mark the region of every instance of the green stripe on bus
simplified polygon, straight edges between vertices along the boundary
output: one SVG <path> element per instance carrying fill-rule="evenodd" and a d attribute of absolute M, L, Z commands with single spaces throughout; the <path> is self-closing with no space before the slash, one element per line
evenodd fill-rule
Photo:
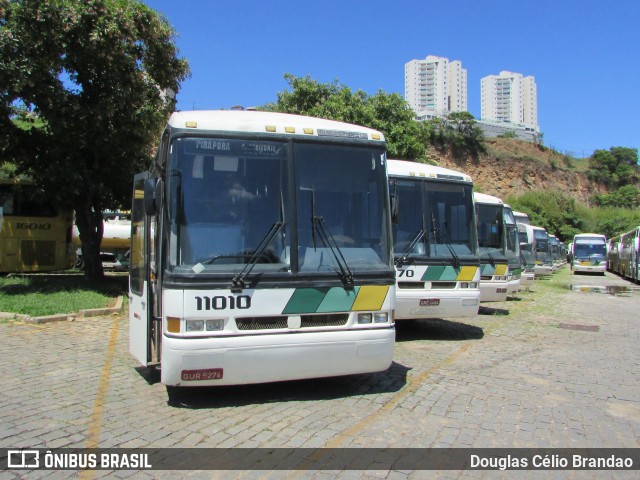
<path fill-rule="evenodd" d="M 329 290 L 315 312 L 327 312 L 350 311 L 358 293 L 360 287 L 355 287 L 354 290 L 349 291 L 339 287 L 334 287 Z"/>
<path fill-rule="evenodd" d="M 301 288 L 295 290 L 284 309 L 282 313 L 288 314 L 315 313 L 327 294 L 330 288 Z"/>

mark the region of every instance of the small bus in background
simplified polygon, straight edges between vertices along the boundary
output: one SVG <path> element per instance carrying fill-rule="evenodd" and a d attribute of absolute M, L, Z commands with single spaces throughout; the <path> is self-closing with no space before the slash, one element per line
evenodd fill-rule
<path fill-rule="evenodd" d="M 616 273 L 620 273 L 621 268 L 620 261 L 620 255 L 621 241 L 620 234 L 609 239 L 607 243 L 607 270 Z"/>
<path fill-rule="evenodd" d="M 463 173 L 434 166 L 399 160 L 388 160 L 388 171 L 392 204 L 392 222 L 397 285 L 395 320 L 424 318 L 467 317 L 477 315 L 480 301 L 480 274 L 471 178 Z"/>
<path fill-rule="evenodd" d="M 554 271 L 561 267 L 566 261 L 566 252 L 563 243 L 554 235 L 549 235 L 549 246 L 552 262 L 552 268 Z"/>
<path fill-rule="evenodd" d="M 525 224 L 517 222 L 519 249 L 520 247 L 520 255 L 522 263 L 522 268 L 523 268 L 520 279 L 520 283 L 521 287 L 531 287 L 535 282 L 535 256 L 534 256 L 532 243 L 529 243 Z"/>
<path fill-rule="evenodd" d="M 549 250 L 548 234 L 544 228 L 527 224 L 520 224 L 519 222 L 518 227 L 519 233 L 520 245 L 529 266 L 533 262 L 534 277 L 540 277 L 547 276 L 552 274 L 552 266 L 551 257 Z"/>
<path fill-rule="evenodd" d="M 508 260 L 509 269 L 508 284 L 508 294 L 512 294 L 520 290 L 523 267 L 519 243 L 517 224 L 512 209 L 509 205 L 505 204 L 503 212 L 505 228 L 506 244 L 506 252 Z"/>
<path fill-rule="evenodd" d="M 620 236 L 620 242 L 619 246 L 620 250 L 618 268 L 618 273 L 624 277 L 636 282 L 640 282 L 640 226 L 638 226 Z"/>
<path fill-rule="evenodd" d="M 480 280 L 480 302 L 498 302 L 507 301 L 509 268 L 507 254 L 506 235 L 504 221 L 504 205 L 501 199 L 493 196 L 475 192 L 474 198 L 477 226 L 481 275 Z"/>
<path fill-rule="evenodd" d="M 574 235 L 573 244 L 573 259 L 571 267 L 573 272 L 600 273 L 604 275 L 606 268 L 607 244 L 607 240 L 604 235 L 592 233 L 583 233 Z"/>
<path fill-rule="evenodd" d="M 56 271 L 69 269 L 73 266 L 74 256 L 72 248 L 72 222 L 73 216 L 71 211 L 64 212 L 53 207 L 51 203 L 33 183 L 14 180 L 0 179 L 0 273 L 19 273 Z"/>
<path fill-rule="evenodd" d="M 529 225 L 530 221 L 529 217 L 526 213 L 515 211 L 513 211 L 513 215 L 515 219 L 516 223 L 524 224 L 525 225 Z"/>

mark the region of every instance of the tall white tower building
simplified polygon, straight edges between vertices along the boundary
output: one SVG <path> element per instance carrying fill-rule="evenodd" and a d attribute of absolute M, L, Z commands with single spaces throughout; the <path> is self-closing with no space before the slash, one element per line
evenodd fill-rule
<path fill-rule="evenodd" d="M 537 89 L 534 77 L 530 76 L 526 77 L 518 73 L 503 71 L 498 75 L 491 75 L 481 79 L 481 120 L 486 121 L 515 124 L 538 130 L 537 105 Z"/>
<path fill-rule="evenodd" d="M 430 55 L 423 60 L 412 60 L 405 64 L 405 99 L 415 112 L 429 111 L 437 115 L 441 115 L 455 111 L 468 111 L 467 96 L 467 71 L 463 68 L 460 61 L 450 61 L 446 58 Z"/>

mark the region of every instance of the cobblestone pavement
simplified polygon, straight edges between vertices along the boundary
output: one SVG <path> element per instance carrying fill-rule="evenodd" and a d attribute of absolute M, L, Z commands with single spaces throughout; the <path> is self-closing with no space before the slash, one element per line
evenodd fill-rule
<path fill-rule="evenodd" d="M 539 280 L 534 287 L 507 302 L 483 305 L 480 316 L 462 321 L 442 320 L 398 323 L 395 359 L 390 371 L 377 374 L 253 386 L 185 389 L 169 389 L 157 382 L 157 375 L 140 368 L 128 353 L 127 316 L 114 316 L 39 325 L 7 321 L 0 324 L 0 379 L 0 448 L 123 447 L 528 447 L 639 447 L 640 430 L 640 292 L 594 293 L 578 286 L 633 285 L 615 276 L 572 276 L 565 267 L 550 280 Z M 117 477 L 144 478 L 394 478 L 432 478 L 434 471 L 299 471 L 295 472 L 87 471 L 78 474 L 83 478 Z M 441 471 L 438 476 L 446 478 L 637 478 L 637 472 L 588 472 L 552 471 L 523 472 Z M 79 476 L 74 471 L 3 471 L 0 478 L 66 478 Z"/>

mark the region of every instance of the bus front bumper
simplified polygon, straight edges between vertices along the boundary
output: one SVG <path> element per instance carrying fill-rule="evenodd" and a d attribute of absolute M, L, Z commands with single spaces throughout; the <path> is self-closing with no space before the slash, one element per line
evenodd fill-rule
<path fill-rule="evenodd" d="M 497 282 L 486 282 L 480 281 L 480 302 L 503 302 L 507 300 L 508 282 L 503 281 Z"/>
<path fill-rule="evenodd" d="M 161 382 L 166 385 L 179 386 L 209 386 L 251 384 L 377 372 L 387 370 L 392 363 L 395 338 L 395 328 L 393 324 L 383 328 L 316 332 L 244 335 L 230 337 L 200 338 L 179 338 L 163 336 L 161 370 Z"/>
<path fill-rule="evenodd" d="M 480 298 L 480 293 L 478 289 L 448 291 L 438 290 L 426 290 L 414 291 L 397 289 L 396 294 L 396 303 L 395 320 L 402 320 L 457 317 L 472 317 L 478 314 Z"/>

